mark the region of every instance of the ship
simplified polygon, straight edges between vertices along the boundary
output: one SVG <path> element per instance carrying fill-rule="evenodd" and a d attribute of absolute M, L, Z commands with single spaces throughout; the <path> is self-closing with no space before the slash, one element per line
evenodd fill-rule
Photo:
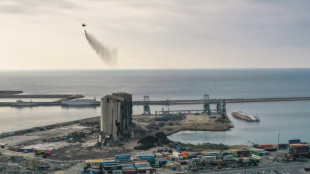
<path fill-rule="evenodd" d="M 95 106 L 100 104 L 100 102 L 95 99 L 62 99 L 61 102 L 62 105 L 65 106 Z"/>
<path fill-rule="evenodd" d="M 253 116 L 239 111 L 240 112 L 232 112 L 232 114 L 230 114 L 236 118 L 251 122 L 259 122 L 260 120 L 261 119 L 257 116 Z"/>
<path fill-rule="evenodd" d="M 32 102 L 32 99 L 30 102 L 26 102 L 21 100 L 18 100 L 14 103 L 12 103 L 12 106 L 17 107 L 27 107 L 38 106 L 38 103 L 34 102 Z"/>

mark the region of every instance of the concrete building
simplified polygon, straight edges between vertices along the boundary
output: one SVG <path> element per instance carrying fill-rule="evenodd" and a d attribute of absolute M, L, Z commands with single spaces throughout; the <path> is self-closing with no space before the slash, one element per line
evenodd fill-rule
<path fill-rule="evenodd" d="M 113 142 L 117 142 L 119 140 L 119 136 L 123 134 L 128 128 L 132 123 L 132 95 L 127 93 L 113 93 L 112 95 L 108 95 L 101 99 L 101 133 L 99 137 L 99 142 L 105 141 L 106 137 L 112 140 Z"/>

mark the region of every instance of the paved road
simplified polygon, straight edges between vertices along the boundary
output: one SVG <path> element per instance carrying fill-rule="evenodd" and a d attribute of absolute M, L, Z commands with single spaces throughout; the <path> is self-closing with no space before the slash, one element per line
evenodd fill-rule
<path fill-rule="evenodd" d="M 262 174 L 260 173 L 268 174 L 275 173 L 276 170 L 278 173 L 293 174 L 305 174 L 304 167 L 305 165 L 309 165 L 310 163 L 305 163 L 295 162 L 293 163 L 272 163 L 267 165 L 250 168 L 244 168 L 230 169 L 226 169 L 215 171 L 205 171 L 193 172 L 189 172 L 187 173 L 198 174 L 202 174 L 206 173 L 215 174 Z"/>

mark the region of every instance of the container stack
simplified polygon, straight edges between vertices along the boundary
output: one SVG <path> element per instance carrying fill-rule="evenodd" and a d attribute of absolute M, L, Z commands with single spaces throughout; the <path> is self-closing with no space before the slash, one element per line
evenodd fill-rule
<path fill-rule="evenodd" d="M 304 144 L 297 143 L 295 144 L 290 144 L 289 147 L 289 151 L 294 154 L 304 153 L 308 153 L 309 151 L 309 146 Z"/>

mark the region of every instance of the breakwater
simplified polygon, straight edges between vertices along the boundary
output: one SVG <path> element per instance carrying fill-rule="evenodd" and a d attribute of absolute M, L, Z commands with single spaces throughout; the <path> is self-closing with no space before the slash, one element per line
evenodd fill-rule
<path fill-rule="evenodd" d="M 63 94 L 65 95 L 61 94 L 53 94 L 49 95 L 45 94 L 39 95 L 41 94 L 37 95 L 17 95 L 13 94 L 15 95 L 9 94 L 0 94 L 0 98 L 15 98 L 19 99 L 20 98 L 81 98 L 85 96 L 81 95 L 75 95 Z"/>
<path fill-rule="evenodd" d="M 146 105 L 144 104 L 153 105 L 180 105 L 187 104 L 185 105 L 192 104 L 202 104 L 207 103 L 214 104 L 219 102 L 223 102 L 225 100 L 226 103 L 237 103 L 256 102 L 268 102 L 287 101 L 299 101 L 310 100 L 310 97 L 281 97 L 277 98 L 246 98 L 226 99 L 220 99 L 200 100 L 170 100 L 150 101 L 133 101 L 133 105 Z"/>
<path fill-rule="evenodd" d="M 27 133 L 41 131 L 52 129 L 59 127 L 66 126 L 79 123 L 86 122 L 91 122 L 98 121 L 100 118 L 100 116 L 97 116 L 93 117 L 82 119 L 70 121 L 59 123 L 42 126 L 34 127 L 31 128 L 14 131 L 8 132 L 4 132 L 0 133 L 0 139 L 5 138 L 11 136 L 19 135 L 23 135 Z"/>
<path fill-rule="evenodd" d="M 183 105 L 198 104 L 202 104 L 207 103 L 214 104 L 225 101 L 227 103 L 237 103 L 258 102 L 269 102 L 290 101 L 303 101 L 310 100 L 310 97 L 284 97 L 282 98 L 247 98 L 227 99 L 220 99 L 200 100 L 168 100 L 148 101 L 132 101 L 133 105 Z M 61 102 L 59 101 L 55 101 L 53 102 L 32 102 L 35 103 L 37 107 L 38 106 L 61 106 Z M 16 103 L 14 102 L 0 102 L 0 106 L 12 106 L 13 103 Z M 100 106 L 100 103 L 92 105 L 93 106 Z M 80 106 L 78 107 L 87 107 L 88 105 Z M 78 97 L 72 97 L 75 98 L 80 98 Z"/>

